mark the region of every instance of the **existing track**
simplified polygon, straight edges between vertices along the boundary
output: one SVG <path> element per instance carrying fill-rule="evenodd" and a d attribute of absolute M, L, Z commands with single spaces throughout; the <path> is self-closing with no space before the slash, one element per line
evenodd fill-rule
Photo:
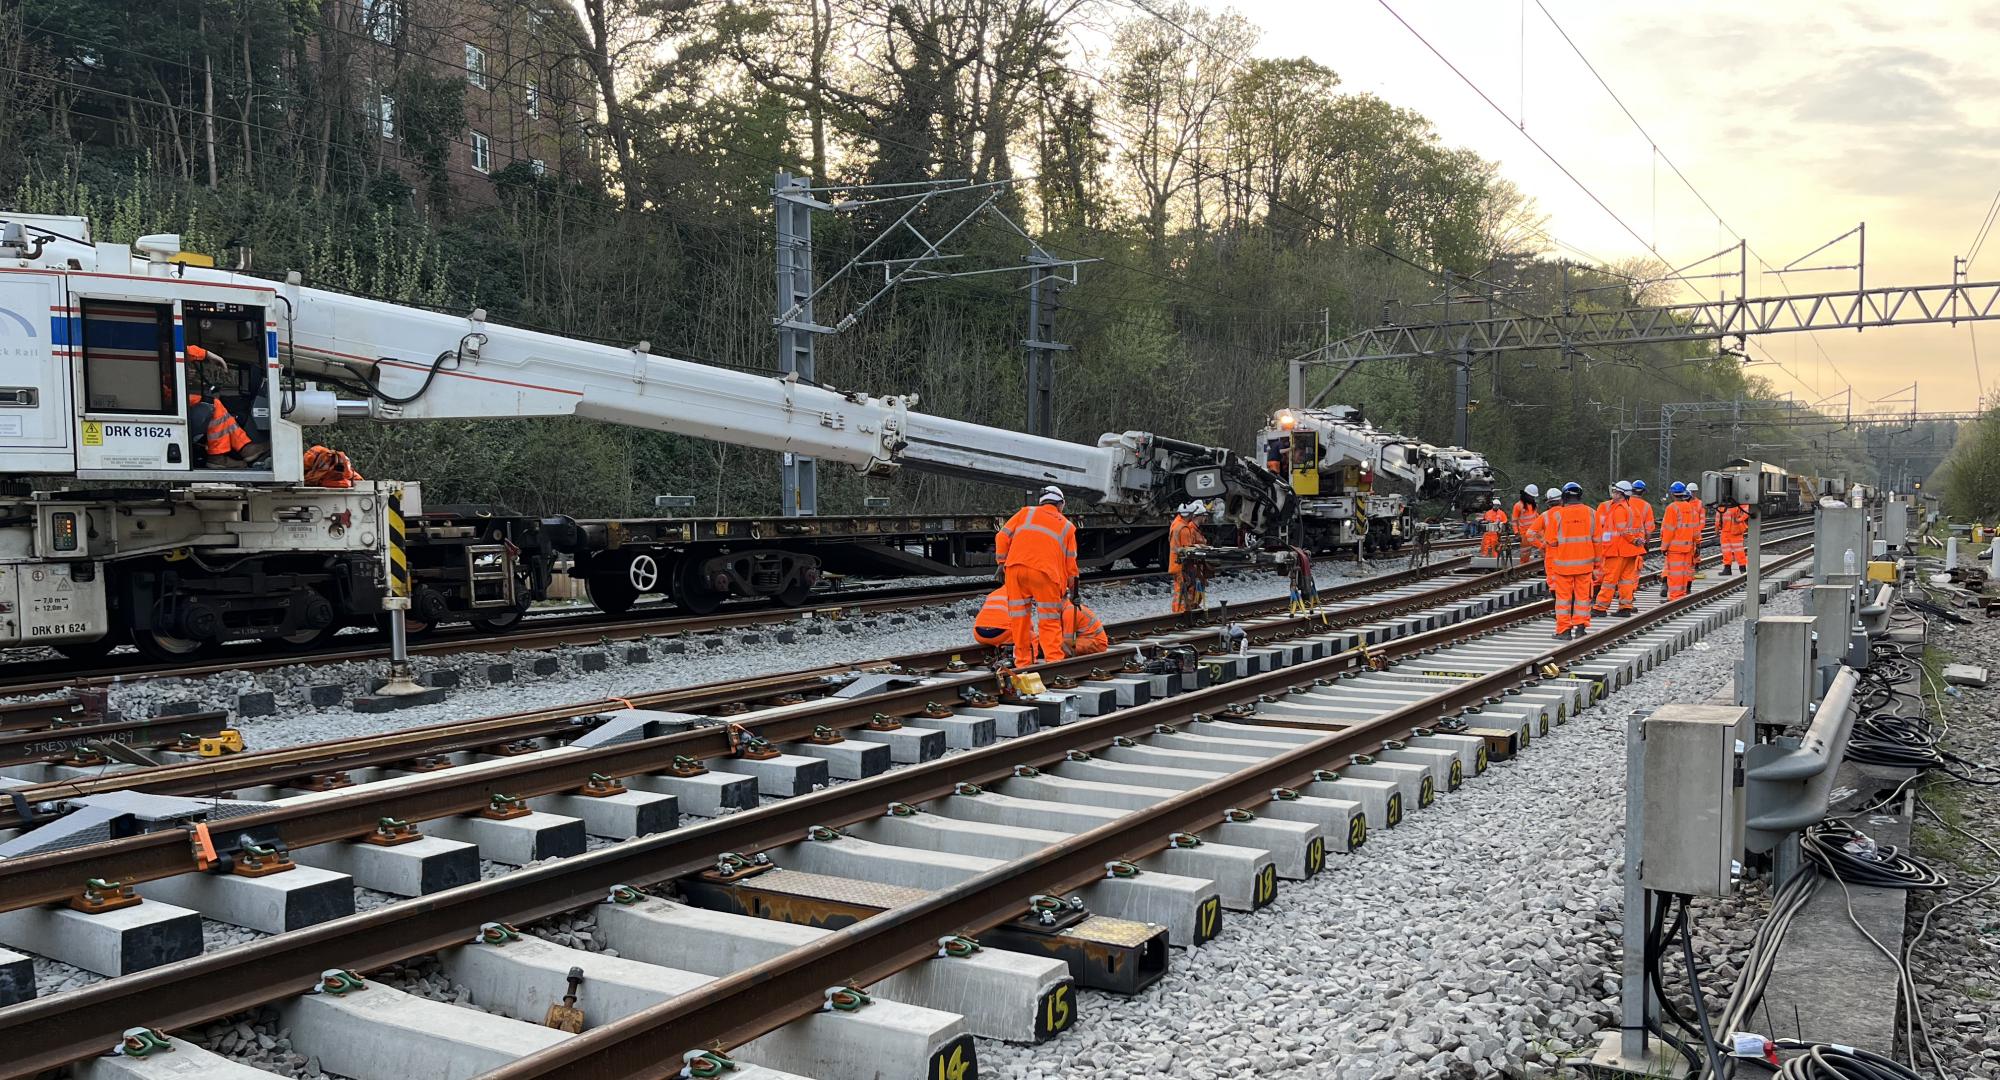
<path fill-rule="evenodd" d="M 1333 678 L 1533 621 L 1552 606 L 1545 599 L 1201 690 L 682 829 L 387 908 L 1 1011 L 0 1040 L 20 1051 L 0 1075 L 23 1076 L 90 1054 L 133 1023 L 181 1028 L 288 995 L 311 974 L 329 967 L 373 968 L 465 941 L 474 926 L 495 919 L 520 922 L 589 905 L 614 884 L 649 885 L 712 867 L 717 851 L 756 852 L 793 844 L 809 825 L 841 826 L 879 816 L 885 802 L 917 803 L 947 795 L 959 784 L 1002 781 L 1023 765 L 1044 765 L 1269 694 L 1282 696 L 1304 680 Z M 816 1008 L 827 985 L 874 980 L 933 952 L 940 935 L 976 933 L 1020 914 L 1023 895 L 1062 891 L 1103 874 L 1106 861 L 1138 859 L 1160 849 L 1171 830 L 1210 827 L 1231 810 L 1256 805 L 1344 760 L 1496 699 L 1512 687 L 1541 678 L 1545 662 L 1586 673 L 1616 641 L 1713 602 L 1742 582 L 1732 579 L 1629 620 L 1604 624 L 1588 639 L 1534 647 L 1527 662 L 1461 681 L 1410 705 L 1322 734 L 1320 738 L 861 923 L 837 936 L 577 1037 L 494 1075 L 515 1078 L 655 1076 L 689 1047 L 736 1044 Z M 12 906 L 60 898 L 83 869 L 143 878 L 185 870 L 186 838 L 174 834 L 120 841 L 1 867 L 0 894 Z M 991 678 L 966 672 L 962 680 L 860 702 L 795 706 L 743 724 L 775 742 L 805 737 L 815 726 L 858 726 L 864 710 L 906 715 L 921 710 L 920 700 Z M 727 757 L 733 739 L 720 727 L 696 730 L 568 757 L 566 784 L 575 785 L 578 768 L 615 772 L 670 753 Z M 447 775 L 412 784 L 411 804 L 382 811 L 419 819 L 476 807 L 470 788 L 447 796 Z M 295 848 L 319 841 L 342 802 L 339 796 L 267 822 Z M 1272 618 L 1248 624 L 1254 641 L 1310 640 L 1313 619 Z M 1433 606 L 1445 588 L 1377 606 L 1361 605 L 1339 614 L 1356 622 Z M 523 763 L 494 784 L 533 784 L 538 767 Z M 1465 583 L 1491 588 L 1508 576 L 1500 573 Z M 1102 657 L 1044 667 L 1050 675 Z"/>

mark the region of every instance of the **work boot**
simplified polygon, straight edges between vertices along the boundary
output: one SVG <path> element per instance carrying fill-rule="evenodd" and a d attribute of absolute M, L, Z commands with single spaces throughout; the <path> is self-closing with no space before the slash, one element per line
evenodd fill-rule
<path fill-rule="evenodd" d="M 1616 613 L 1616 617 L 1621 618 L 1629 617 L 1637 614 L 1639 610 L 1635 607 L 1620 608 Z"/>
<path fill-rule="evenodd" d="M 1733 566 L 1725 563 L 1721 571 L 1721 576 L 1726 577 L 1731 576 L 1733 570 Z"/>

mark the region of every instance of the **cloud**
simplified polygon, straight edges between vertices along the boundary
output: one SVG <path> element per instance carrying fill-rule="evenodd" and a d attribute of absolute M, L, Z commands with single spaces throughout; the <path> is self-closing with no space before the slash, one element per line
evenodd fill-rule
<path fill-rule="evenodd" d="M 1790 105 L 1794 119 L 1805 122 L 1874 127 L 1885 126 L 1956 124 L 1960 119 L 1957 107 L 1941 83 L 1950 73 L 1950 63 L 1934 54 L 1911 48 L 1882 48 L 1836 56 L 1832 69 L 1815 72 L 1772 91 L 1771 96 Z"/>

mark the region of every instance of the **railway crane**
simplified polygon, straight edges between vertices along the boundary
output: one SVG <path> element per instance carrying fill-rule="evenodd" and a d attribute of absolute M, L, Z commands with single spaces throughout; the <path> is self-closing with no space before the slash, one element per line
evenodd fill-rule
<path fill-rule="evenodd" d="M 1244 530 L 1246 559 L 1274 558 L 1297 506 L 1285 481 L 1237 453 L 1141 431 L 1113 432 L 1089 446 L 921 413 L 913 396 L 880 396 L 654 355 L 643 341 L 626 349 L 498 324 L 482 310 L 449 314 L 220 270 L 164 233 L 125 244 L 93 242 L 86 218 L 0 213 L 0 486 L 0 549 L 0 648 L 40 644 L 88 657 L 128 640 L 153 657 L 180 658 L 244 637 L 304 644 L 399 608 L 417 622 L 469 619 L 491 628 L 510 626 L 547 587 L 548 566 L 519 558 L 564 523 L 425 509 L 419 482 L 363 480 L 341 489 L 303 483 L 305 430 L 338 422 L 571 416 L 833 461 L 876 475 L 907 467 L 1023 488 L 1051 484 L 1106 507 L 1162 513 L 1189 497 L 1217 501 Z M 615 538 L 592 571 L 663 590 L 709 590 L 728 569 L 714 558 L 689 558 L 670 568 L 620 560 Z M 190 399 L 219 400 L 269 452 L 243 467 L 221 468 L 204 453 L 202 406 Z M 189 347 L 200 346 L 210 364 L 189 364 Z"/>
<path fill-rule="evenodd" d="M 1324 408 L 1281 409 L 1259 439 L 1268 471 L 1284 476 L 1300 500 L 1299 519 L 1305 547 L 1318 552 L 1357 546 L 1369 552 L 1396 548 L 1412 535 L 1410 496 L 1376 489 L 1377 482 L 1387 478 L 1407 487 L 1416 499 L 1448 501 L 1457 512 L 1470 513 L 1486 508 L 1495 491 L 1494 473 L 1482 454 L 1457 447 L 1440 447 L 1372 425 L 1357 406 L 1333 406 Z"/>

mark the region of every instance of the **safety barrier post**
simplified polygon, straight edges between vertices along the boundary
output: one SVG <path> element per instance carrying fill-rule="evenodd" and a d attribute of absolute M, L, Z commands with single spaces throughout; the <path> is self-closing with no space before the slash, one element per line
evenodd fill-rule
<path fill-rule="evenodd" d="M 389 697 L 414 696 L 425 691 L 415 682 L 408 652 L 407 613 L 410 607 L 411 579 L 406 550 L 406 526 L 401 504 L 403 489 L 396 486 L 390 490 L 386 501 L 385 556 L 384 563 L 387 580 L 387 592 L 382 605 L 387 614 L 391 641 L 391 658 L 385 682 L 375 691 L 377 695 Z"/>

